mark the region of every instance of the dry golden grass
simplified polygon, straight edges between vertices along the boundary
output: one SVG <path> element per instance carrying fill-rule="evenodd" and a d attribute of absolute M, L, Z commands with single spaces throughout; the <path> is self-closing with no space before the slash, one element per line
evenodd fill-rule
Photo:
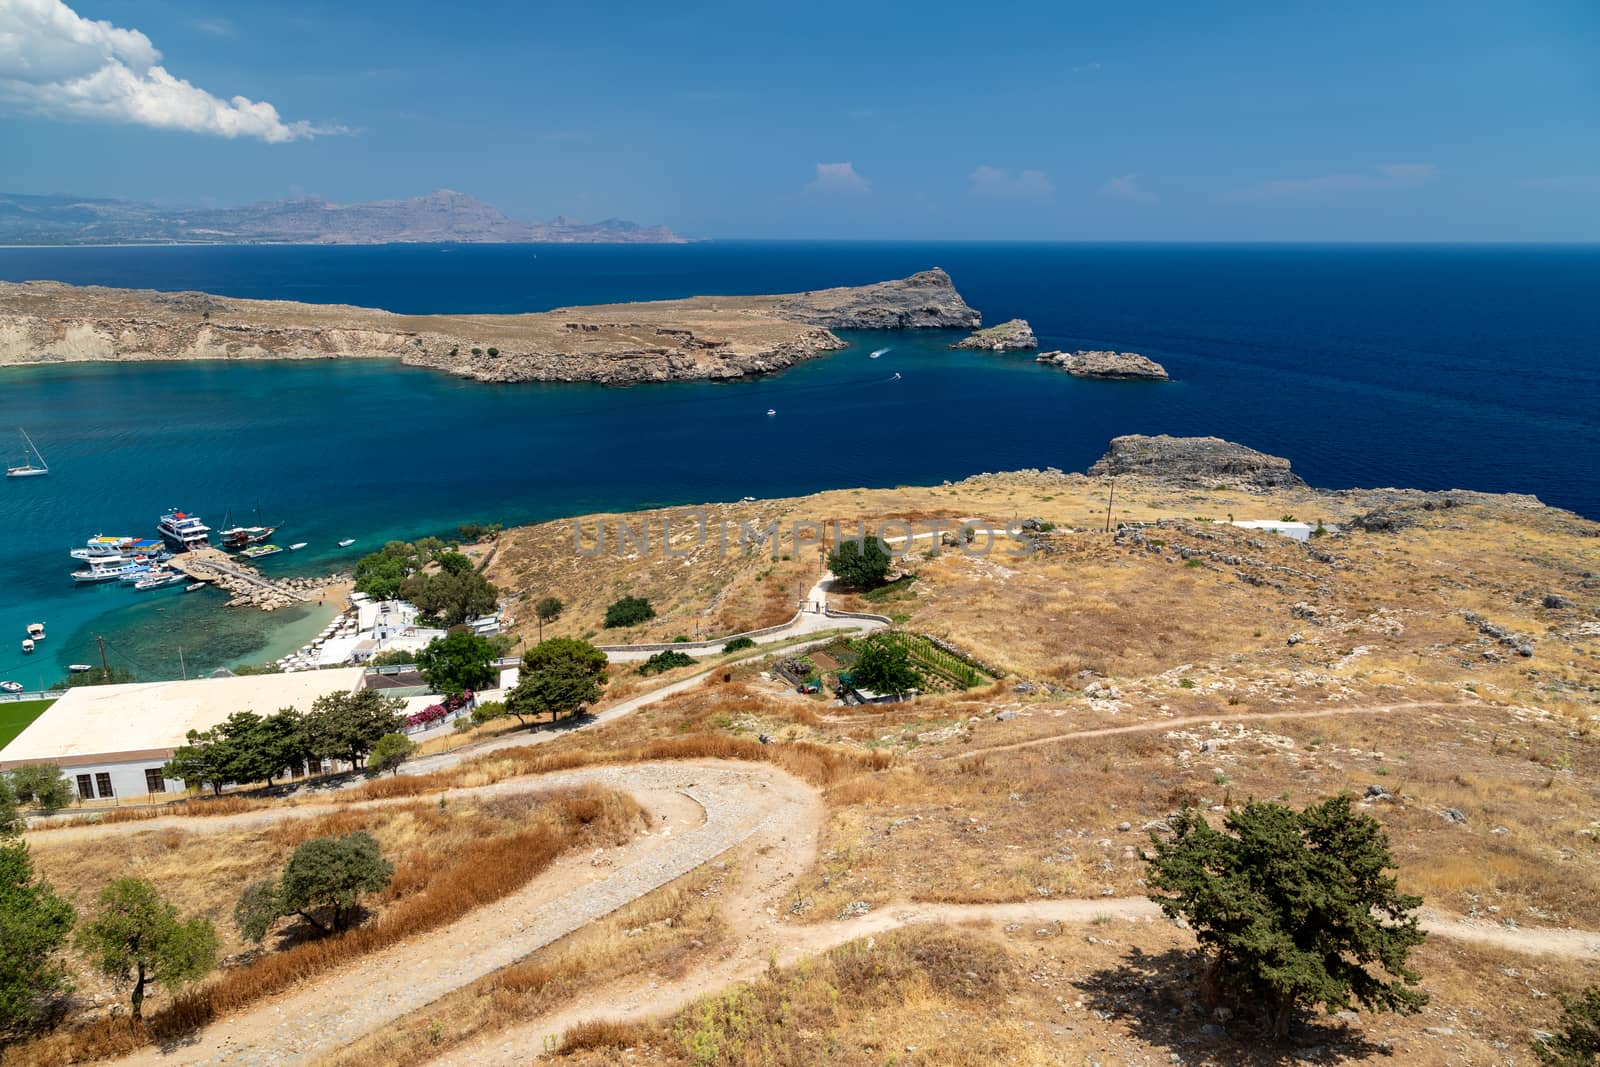
<path fill-rule="evenodd" d="M 268 854 L 284 855 L 305 839 L 366 829 L 377 835 L 396 867 L 389 885 L 365 904 L 376 914 L 368 923 L 336 936 L 290 942 L 289 947 L 259 954 L 161 1006 L 139 1028 L 111 1017 L 77 1026 L 6 1051 L 2 1062 L 53 1065 L 95 1061 L 122 1054 L 152 1041 L 172 1040 L 261 999 L 400 941 L 441 927 L 522 887 L 570 848 L 596 843 L 619 844 L 645 821 L 633 799 L 611 791 L 587 788 L 549 794 L 499 798 L 470 805 L 464 813 L 419 803 L 375 812 L 351 811 L 272 826 L 263 832 Z M 178 871 L 177 877 L 201 883 L 209 896 L 230 906 L 240 887 L 275 868 L 257 856 L 252 877 L 237 869 L 213 882 L 214 869 Z M 168 892 L 173 881 L 141 872 Z"/>
<path fill-rule="evenodd" d="M 1533 1029 L 1550 1029 L 1559 1007 L 1552 993 L 1573 991 L 1600 979 L 1600 963 L 1488 954 L 1459 944 L 1429 941 L 1413 957 L 1433 1001 L 1417 1016 L 1362 1014 L 1351 1024 L 1315 1012 L 1302 1016 L 1290 1047 L 1271 1043 L 1248 1004 L 1215 1033 L 1201 1033 L 1201 1025 L 1219 1022 L 1197 993 L 1202 965 L 1189 935 L 1162 924 L 1110 922 L 1083 928 L 1051 925 L 1012 930 L 912 928 L 845 945 L 821 957 L 709 996 L 670 1017 L 647 1025 L 590 1024 L 570 1030 L 560 1051 L 576 1067 L 603 1067 L 629 1049 L 625 1062 L 643 1064 L 809 1065 L 825 1050 L 828 1063 L 851 1067 L 951 1064 L 1165 1063 L 1174 1052 L 1188 1062 L 1268 1067 L 1314 1045 L 1332 1062 L 1435 1066 L 1532 1060 L 1527 1048 Z"/>

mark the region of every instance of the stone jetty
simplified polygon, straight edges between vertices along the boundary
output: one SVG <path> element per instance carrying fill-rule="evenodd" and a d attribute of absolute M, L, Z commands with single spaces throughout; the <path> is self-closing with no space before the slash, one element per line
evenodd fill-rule
<path fill-rule="evenodd" d="M 267 611 L 312 601 L 326 587 L 339 581 L 339 577 L 267 579 L 241 559 L 212 548 L 178 554 L 170 564 L 196 581 L 205 581 L 232 594 L 227 606 L 245 606 Z"/>

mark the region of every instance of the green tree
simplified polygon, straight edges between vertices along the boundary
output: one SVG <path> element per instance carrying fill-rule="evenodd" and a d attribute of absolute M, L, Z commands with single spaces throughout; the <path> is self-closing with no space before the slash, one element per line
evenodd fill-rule
<path fill-rule="evenodd" d="M 870 590 L 884 583 L 892 563 L 892 557 L 885 542 L 876 536 L 842 541 L 828 558 L 829 570 L 848 588 L 859 590 Z"/>
<path fill-rule="evenodd" d="M 401 588 L 401 595 L 428 614 L 438 616 L 447 627 L 457 625 L 469 618 L 487 614 L 496 609 L 499 593 L 498 589 L 477 571 L 469 569 L 461 573 L 440 572 L 427 574 L 415 574 L 405 580 Z"/>
<path fill-rule="evenodd" d="M 857 642 L 857 659 L 849 672 L 856 687 L 878 693 L 898 693 L 918 688 L 923 684 L 921 674 L 911 662 L 907 651 L 904 647 L 886 640 L 879 634 Z"/>
<path fill-rule="evenodd" d="M 523 721 L 526 716 L 548 713 L 553 722 L 562 715 L 575 714 L 584 706 L 598 700 L 606 680 L 606 654 L 587 641 L 568 637 L 558 637 L 541 642 L 525 653 L 518 683 L 505 698 L 506 709 Z"/>
<path fill-rule="evenodd" d="M 421 563 L 416 546 L 402 541 L 390 541 L 380 551 L 363 557 L 356 565 L 354 573 L 356 589 L 379 599 L 392 599 L 399 595 L 403 582 L 420 568 Z"/>
<path fill-rule="evenodd" d="M 540 599 L 535 606 L 535 612 L 538 625 L 538 640 L 542 642 L 542 626 L 547 622 L 554 622 L 559 618 L 564 610 L 564 604 L 559 598 L 552 596 L 547 596 Z"/>
<path fill-rule="evenodd" d="M 369 666 L 375 667 L 413 665 L 417 659 L 417 652 L 399 649 L 393 649 L 377 653 L 368 662 Z"/>
<path fill-rule="evenodd" d="M 100 893 L 96 917 L 78 932 L 78 947 L 92 958 L 99 972 L 118 981 L 132 980 L 131 1004 L 133 1017 L 140 1020 L 147 982 L 155 980 L 171 994 L 208 973 L 215 967 L 220 949 L 216 931 L 204 917 L 180 921 L 176 907 L 162 898 L 152 884 L 136 878 L 122 878 L 107 885 Z"/>
<path fill-rule="evenodd" d="M 508 709 L 502 701 L 485 701 L 477 704 L 473 709 L 470 718 L 473 725 L 480 725 L 508 715 Z M 465 720 L 457 719 L 458 726 Z"/>
<path fill-rule="evenodd" d="M 183 780 L 188 788 L 195 789 L 208 786 L 219 796 L 224 785 L 231 781 L 232 748 L 218 728 L 204 731 L 190 729 L 186 736 L 188 743 L 175 749 L 172 757 L 163 767 L 163 777 Z"/>
<path fill-rule="evenodd" d="M 356 905 L 360 895 L 384 889 L 393 874 L 393 865 L 382 858 L 378 842 L 366 831 L 359 831 L 346 835 L 315 838 L 298 846 L 283 870 L 279 885 L 278 903 L 283 915 L 298 914 L 325 933 L 342 931 L 348 928 L 356 913 Z"/>
<path fill-rule="evenodd" d="M 372 748 L 368 762 L 368 772 L 379 776 L 387 770 L 397 775 L 402 763 L 413 755 L 417 748 L 416 744 L 402 733 L 395 732 L 386 734 L 379 738 Z"/>
<path fill-rule="evenodd" d="M 443 553 L 437 557 L 436 561 L 443 573 L 455 576 L 465 574 L 474 570 L 474 565 L 471 559 L 463 553 L 451 551 Z"/>
<path fill-rule="evenodd" d="M 606 611 L 604 622 L 604 628 L 627 627 L 637 625 L 655 617 L 656 613 L 648 599 L 629 595 L 623 597 L 609 605 Z"/>
<path fill-rule="evenodd" d="M 1600 986 L 1593 986 L 1574 998 L 1558 993 L 1563 1010 L 1559 1023 L 1560 1031 L 1552 1036 L 1534 1043 L 1533 1048 L 1536 1059 L 1547 1067 L 1593 1067 L 1600 1062 Z"/>
<path fill-rule="evenodd" d="M 731 653 L 755 647 L 756 643 L 752 638 L 745 636 L 741 636 L 728 641 L 722 648 L 723 653 Z"/>
<path fill-rule="evenodd" d="M 24 765 L 14 768 L 8 775 L 10 787 L 17 802 L 25 804 L 33 804 L 48 814 L 71 804 L 74 794 L 72 786 L 58 766 L 46 763 Z"/>
<path fill-rule="evenodd" d="M 48 1012 L 52 1002 L 70 992 L 73 984 L 61 955 L 76 919 L 72 904 L 54 892 L 48 881 L 36 877 L 28 847 L 19 839 L 24 826 L 8 781 L 0 776 L 0 1037 L 38 1025 Z"/>
<path fill-rule="evenodd" d="M 1169 917 L 1185 919 L 1212 957 L 1211 972 L 1224 988 L 1264 1008 L 1276 1037 L 1286 1037 L 1297 1005 L 1314 1004 L 1333 1012 L 1349 1009 L 1352 1001 L 1369 1010 L 1417 1012 L 1429 999 L 1417 986 L 1420 977 L 1408 967 L 1408 955 L 1425 937 L 1415 913 L 1422 898 L 1400 893 L 1388 870 L 1394 867 L 1386 836 L 1377 820 L 1353 811 L 1349 796 L 1339 796 L 1297 811 L 1279 804 L 1252 802 L 1225 815 L 1221 831 L 1211 827 L 1202 814 L 1188 808 L 1173 819 L 1170 839 L 1155 836 L 1155 857 L 1149 861 L 1150 896 Z"/>
<path fill-rule="evenodd" d="M 435 639 L 414 658 L 428 684 L 437 692 L 455 694 L 489 687 L 497 680 L 498 672 L 493 665 L 496 650 L 494 642 L 467 632 L 453 632 L 442 638 Z"/>
<path fill-rule="evenodd" d="M 399 731 L 402 724 L 400 709 L 405 705 L 402 700 L 384 697 L 376 690 L 365 689 L 350 693 L 333 693 L 317 698 L 304 722 L 307 741 L 311 756 L 342 759 L 358 769 L 374 744 L 385 734 Z"/>

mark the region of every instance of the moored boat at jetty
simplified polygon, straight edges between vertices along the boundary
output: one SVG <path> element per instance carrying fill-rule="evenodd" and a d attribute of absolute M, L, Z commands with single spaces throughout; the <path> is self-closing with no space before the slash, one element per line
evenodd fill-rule
<path fill-rule="evenodd" d="M 143 578 L 134 585 L 135 590 L 142 591 L 163 587 L 185 580 L 187 576 L 179 572 L 172 571 L 168 572 L 153 573 Z"/>
<path fill-rule="evenodd" d="M 113 564 L 101 565 L 92 565 L 85 570 L 73 572 L 71 576 L 76 582 L 89 583 L 116 580 L 127 574 L 148 569 L 148 563 L 142 564 L 127 559 Z"/>
<path fill-rule="evenodd" d="M 209 536 L 210 530 L 197 515 L 175 509 L 163 515 L 158 522 L 158 531 L 165 542 L 176 552 L 185 552 L 210 546 Z"/>
<path fill-rule="evenodd" d="M 283 551 L 281 547 L 270 544 L 262 544 L 245 548 L 239 553 L 243 558 L 257 559 L 279 553 Z"/>
<path fill-rule="evenodd" d="M 84 547 L 69 549 L 69 556 L 74 559 L 85 561 L 108 560 L 123 556 L 139 539 L 133 537 L 97 535 L 88 539 Z"/>

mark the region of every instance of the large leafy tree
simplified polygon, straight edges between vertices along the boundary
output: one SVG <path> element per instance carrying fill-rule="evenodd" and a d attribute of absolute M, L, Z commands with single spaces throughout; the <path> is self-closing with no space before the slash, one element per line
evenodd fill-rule
<path fill-rule="evenodd" d="M 345 835 L 316 838 L 298 845 L 277 881 L 266 881 L 247 887 L 235 909 L 234 918 L 243 936 L 260 943 L 278 918 L 297 914 L 325 934 L 346 930 L 357 913 L 359 897 L 385 888 L 393 874 L 393 865 L 382 858 L 378 841 L 367 832 L 359 831 Z"/>
<path fill-rule="evenodd" d="M 571 715 L 599 699 L 606 680 L 606 654 L 587 641 L 568 637 L 558 637 L 541 642 L 525 653 L 518 683 L 505 698 L 506 709 L 523 721 L 528 716 L 548 713 L 553 721 L 563 715 Z"/>
<path fill-rule="evenodd" d="M 42 763 L 22 765 L 9 772 L 9 783 L 16 801 L 26 804 L 33 804 L 48 813 L 69 805 L 73 798 L 73 789 L 61 769 L 55 764 Z"/>
<path fill-rule="evenodd" d="M 172 757 L 164 766 L 162 774 L 167 778 L 183 780 L 190 789 L 208 785 L 219 795 L 223 786 L 231 780 L 231 757 L 232 749 L 218 728 L 204 731 L 190 730 L 186 735 L 188 743 L 175 749 Z"/>
<path fill-rule="evenodd" d="M 304 721 L 306 737 L 311 754 L 317 757 L 343 759 L 358 768 L 379 738 L 386 734 L 399 731 L 402 725 L 400 711 L 404 704 L 402 700 L 384 697 L 377 690 L 364 689 L 351 693 L 333 693 L 317 698 Z"/>
<path fill-rule="evenodd" d="M 0 1037 L 37 1025 L 48 1013 L 51 1003 L 71 991 L 72 983 L 61 954 L 74 926 L 75 912 L 71 903 L 54 892 L 48 881 L 36 876 L 27 845 L 19 839 L 23 825 L 9 784 L 0 777 Z"/>
<path fill-rule="evenodd" d="M 1212 957 L 1212 972 L 1226 989 L 1265 1008 L 1275 1037 L 1286 1037 L 1297 1005 L 1319 1005 L 1333 1013 L 1357 1005 L 1370 1010 L 1417 1012 L 1427 1001 L 1407 956 L 1425 937 L 1415 913 L 1422 899 L 1399 892 L 1386 835 L 1374 818 L 1353 811 L 1348 795 L 1296 810 L 1279 804 L 1252 802 L 1227 814 L 1219 831 L 1191 808 L 1173 818 L 1170 838 L 1155 837 L 1155 855 L 1149 862 L 1151 897 L 1169 917 L 1185 919 Z"/>
<path fill-rule="evenodd" d="M 448 626 L 458 625 L 469 618 L 487 614 L 495 610 L 498 600 L 498 589 L 481 574 L 470 568 L 456 574 L 448 571 L 416 574 L 406 580 L 400 594 L 427 613 L 438 616 Z"/>
<path fill-rule="evenodd" d="M 892 557 L 884 541 L 875 536 L 842 541 L 828 558 L 829 570 L 849 589 L 870 590 L 883 584 L 892 564 Z"/>
<path fill-rule="evenodd" d="M 608 605 L 603 622 L 604 628 L 614 628 L 634 626 L 655 617 L 656 613 L 648 598 L 627 595 Z"/>
<path fill-rule="evenodd" d="M 1549 1037 L 1534 1043 L 1533 1050 L 1538 1061 L 1548 1067 L 1593 1067 L 1600 1062 L 1600 986 L 1595 986 L 1574 997 L 1559 995 L 1563 1010 L 1559 1023 L 1560 1031 Z"/>
<path fill-rule="evenodd" d="M 211 923 L 203 918 L 180 920 L 176 907 L 162 898 L 154 886 L 135 877 L 110 882 L 101 892 L 95 917 L 78 932 L 78 946 L 91 957 L 101 973 L 115 980 L 132 982 L 130 1000 L 134 1019 L 141 1018 L 147 982 L 155 980 L 172 994 L 214 969 L 219 953 L 218 937 Z"/>
<path fill-rule="evenodd" d="M 879 693 L 898 693 L 917 688 L 922 684 L 921 674 L 911 662 L 907 651 L 904 647 L 886 640 L 880 634 L 859 641 L 857 645 L 857 659 L 850 672 L 855 687 Z"/>
<path fill-rule="evenodd" d="M 356 589 L 379 599 L 392 599 L 400 594 L 402 584 L 420 568 L 422 561 L 416 546 L 402 541 L 390 541 L 379 552 L 370 554 L 358 561 L 354 573 Z"/>
<path fill-rule="evenodd" d="M 497 680 L 498 672 L 492 665 L 497 653 L 494 642 L 474 634 L 458 631 L 434 640 L 414 658 L 428 684 L 436 691 L 452 694 L 489 687 Z"/>

